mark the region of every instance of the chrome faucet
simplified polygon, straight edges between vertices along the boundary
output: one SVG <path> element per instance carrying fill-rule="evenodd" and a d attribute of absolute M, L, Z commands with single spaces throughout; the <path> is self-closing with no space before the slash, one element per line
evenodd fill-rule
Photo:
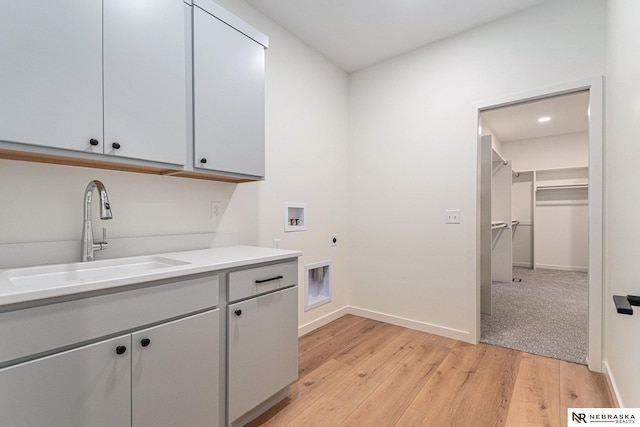
<path fill-rule="evenodd" d="M 81 244 L 82 262 L 94 261 L 94 251 L 106 249 L 108 244 L 106 241 L 106 228 L 103 228 L 103 238 L 101 242 L 94 242 L 92 223 L 92 202 L 93 190 L 96 188 L 100 196 L 100 215 L 101 219 L 106 220 L 111 219 L 112 215 L 106 189 L 102 183 L 97 180 L 93 180 L 87 185 L 84 195 L 84 219 Z"/>

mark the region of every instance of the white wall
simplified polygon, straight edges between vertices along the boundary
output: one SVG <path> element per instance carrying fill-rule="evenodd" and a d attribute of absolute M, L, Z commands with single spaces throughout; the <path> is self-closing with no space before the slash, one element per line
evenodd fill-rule
<path fill-rule="evenodd" d="M 640 135 L 640 90 L 637 79 L 640 74 L 640 57 L 637 50 L 640 45 L 640 2 L 633 0 L 609 0 L 607 111 L 606 190 L 605 265 L 605 295 L 604 300 L 605 328 L 605 358 L 608 369 L 613 378 L 621 405 L 628 407 L 640 407 L 640 394 L 638 362 L 640 358 L 640 311 L 636 310 L 633 316 L 619 315 L 615 311 L 611 295 L 640 294 L 639 268 L 640 250 L 640 223 L 636 219 L 640 206 L 640 199 L 637 195 L 637 184 L 640 180 L 640 151 L 638 143 Z"/>
<path fill-rule="evenodd" d="M 512 161 L 514 170 L 518 171 L 523 170 L 543 169 L 564 167 L 587 166 L 589 162 L 588 137 L 588 132 L 578 132 L 567 134 L 502 142 L 502 153 L 505 158 Z"/>
<path fill-rule="evenodd" d="M 410 320 L 422 328 L 474 342 L 477 338 L 476 301 L 477 255 L 476 251 L 477 107 L 499 97 L 526 92 L 605 73 L 606 2 L 601 0 L 551 2 L 355 73 L 350 76 L 350 185 L 350 304 L 371 311 Z M 461 225 L 444 224 L 444 210 L 461 208 Z"/>
<path fill-rule="evenodd" d="M 513 187 L 514 199 L 514 218 L 525 222 L 516 232 L 514 240 L 514 260 L 519 266 L 532 262 L 531 248 L 535 246 L 536 260 L 537 267 L 579 271 L 588 271 L 588 207 L 586 197 L 587 189 L 546 192 L 537 193 L 538 204 L 536 208 L 536 227 L 533 229 L 527 225 L 532 219 L 532 186 L 528 185 L 532 179 L 532 173 L 522 173 L 520 179 L 513 178 L 516 183 Z M 589 162 L 589 139 L 587 131 L 567 134 L 502 142 L 503 155 L 513 163 L 515 171 L 524 171 L 569 167 L 586 166 Z M 535 245 L 532 241 L 534 230 L 536 235 Z M 586 170 L 581 172 L 586 177 Z M 560 173 L 559 178 L 564 174 Z"/>
<path fill-rule="evenodd" d="M 333 302 L 307 313 L 302 312 L 304 297 L 300 286 L 300 323 L 307 323 L 346 304 L 347 266 L 346 260 L 347 236 L 347 140 L 348 134 L 347 113 L 348 79 L 345 73 L 241 0 L 226 0 L 217 2 L 270 36 L 270 48 L 266 53 L 266 181 L 257 183 L 233 184 L 61 166 L 0 160 L 0 239 L 0 243 L 10 243 L 80 239 L 82 226 L 82 194 L 90 179 L 101 179 L 107 187 L 115 219 L 106 223 L 111 237 L 147 236 L 173 234 L 238 231 L 243 244 L 271 246 L 274 238 L 280 238 L 282 248 L 303 250 L 299 277 L 302 284 L 302 264 L 329 259 L 333 260 Z M 309 231 L 284 234 L 283 204 L 287 201 L 308 203 Z M 210 220 L 210 202 L 214 200 L 223 201 L 224 213 L 220 221 Z M 329 247 L 332 232 L 340 235 L 339 247 Z M 95 220 L 96 230 L 103 224 Z"/>
<path fill-rule="evenodd" d="M 513 265 L 523 267 L 533 267 L 533 172 L 520 172 L 518 177 L 513 176 L 512 193 L 512 219 L 519 221 L 519 225 L 515 226 L 513 232 Z"/>

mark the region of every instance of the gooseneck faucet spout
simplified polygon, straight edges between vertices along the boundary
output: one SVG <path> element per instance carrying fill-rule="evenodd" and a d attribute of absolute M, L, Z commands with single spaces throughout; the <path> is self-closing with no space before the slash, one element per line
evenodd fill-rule
<path fill-rule="evenodd" d="M 94 189 L 97 189 L 100 199 L 100 217 L 104 220 L 112 219 L 112 215 L 106 189 L 102 183 L 97 180 L 93 180 L 87 185 L 84 195 L 84 218 L 81 245 L 82 259 L 83 262 L 94 260 L 94 251 L 107 249 L 108 244 L 106 241 L 106 228 L 103 228 L 103 238 L 101 242 L 94 242 L 92 223 L 92 201 Z"/>

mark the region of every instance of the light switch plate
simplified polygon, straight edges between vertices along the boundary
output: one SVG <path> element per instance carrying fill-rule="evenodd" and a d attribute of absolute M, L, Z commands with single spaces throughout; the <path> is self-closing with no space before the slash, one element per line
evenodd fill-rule
<path fill-rule="evenodd" d="M 459 224 L 460 222 L 460 210 L 445 210 L 445 223 L 448 224 Z"/>

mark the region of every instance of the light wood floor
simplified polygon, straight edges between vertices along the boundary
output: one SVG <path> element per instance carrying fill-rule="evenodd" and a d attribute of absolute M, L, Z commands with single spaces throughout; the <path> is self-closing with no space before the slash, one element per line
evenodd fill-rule
<path fill-rule="evenodd" d="M 291 395 L 249 425 L 254 426 L 359 426 L 450 426 L 461 427 L 516 426 L 567 426 L 567 407 L 613 407 L 605 377 L 590 371 L 584 366 L 485 344 L 473 345 L 363 318 L 347 315 L 299 339 L 299 380 L 291 386 Z"/>

